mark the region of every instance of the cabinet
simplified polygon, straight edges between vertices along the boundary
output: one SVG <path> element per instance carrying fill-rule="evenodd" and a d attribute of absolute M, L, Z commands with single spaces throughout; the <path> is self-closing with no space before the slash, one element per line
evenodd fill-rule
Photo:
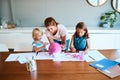
<path fill-rule="evenodd" d="M 14 49 L 19 51 L 20 50 L 24 50 L 22 51 L 26 50 L 30 50 L 31 48 L 32 39 L 30 34 L 26 33 L 3 33 L 1 34 L 0 35 L 0 39 L 1 37 L 0 42 L 1 43 L 2 43 L 6 44 L 8 48 L 14 48 Z"/>
<path fill-rule="evenodd" d="M 0 34 L 0 43 L 4 44 L 9 48 L 14 48 L 15 51 L 31 51 L 32 49 L 32 43 L 33 41 L 31 32 L 20 32 L 16 33 L 12 32 L 13 33 L 4 33 Z M 44 33 L 42 41 L 44 41 L 48 42 L 47 38 L 46 37 Z"/>
<path fill-rule="evenodd" d="M 118 36 L 116 36 L 116 34 L 106 34 L 102 33 L 100 34 L 90 34 L 90 38 L 91 46 L 92 49 L 120 49 L 120 46 L 117 44 L 120 44 L 120 42 L 118 42 L 118 40 L 120 37 Z M 117 34 L 117 35 L 118 35 L 119 34 Z"/>
<path fill-rule="evenodd" d="M 7 45 L 8 48 L 14 48 L 16 52 L 17 51 L 31 51 L 32 49 L 32 41 L 33 43 L 32 34 L 32 29 L 34 28 L 24 28 L 26 29 L 22 28 L 24 29 L 19 29 L 9 30 L 5 29 L 7 30 L 2 29 L 4 30 L 0 30 L 0 43 Z M 98 30 L 94 29 L 96 30 L 92 29 L 89 29 L 90 39 L 91 49 L 120 49 L 120 29 L 114 30 L 102 30 L 96 29 Z M 68 30 L 69 35 L 68 33 L 68 35 L 70 39 L 74 32 L 74 30 Z M 45 34 L 43 34 L 42 41 L 44 41 L 48 42 L 47 38 Z M 48 49 L 49 44 L 47 47 Z M 44 30 L 44 28 L 41 29 Z"/>
<path fill-rule="evenodd" d="M 116 49 L 120 49 L 120 34 L 115 34 L 115 42 L 114 40 L 115 44 L 115 47 Z"/>

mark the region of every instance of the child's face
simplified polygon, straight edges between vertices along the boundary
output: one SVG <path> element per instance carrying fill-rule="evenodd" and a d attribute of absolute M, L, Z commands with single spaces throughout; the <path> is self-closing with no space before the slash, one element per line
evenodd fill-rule
<path fill-rule="evenodd" d="M 81 29 L 77 28 L 77 35 L 81 37 L 84 36 L 85 32 L 83 29 Z"/>
<path fill-rule="evenodd" d="M 50 33 L 54 34 L 57 29 L 57 27 L 55 26 L 48 26 L 47 29 Z"/>
<path fill-rule="evenodd" d="M 36 31 L 35 34 L 35 40 L 41 40 L 42 36 L 42 34 L 38 31 Z"/>

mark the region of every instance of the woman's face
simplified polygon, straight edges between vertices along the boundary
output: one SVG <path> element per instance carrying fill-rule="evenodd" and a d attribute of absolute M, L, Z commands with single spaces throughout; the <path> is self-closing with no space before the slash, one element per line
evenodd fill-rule
<path fill-rule="evenodd" d="M 85 32 L 83 29 L 81 29 L 77 28 L 77 35 L 81 37 L 84 36 Z"/>
<path fill-rule="evenodd" d="M 55 26 L 47 26 L 47 29 L 50 33 L 55 34 L 56 30 L 57 32 L 57 27 Z"/>

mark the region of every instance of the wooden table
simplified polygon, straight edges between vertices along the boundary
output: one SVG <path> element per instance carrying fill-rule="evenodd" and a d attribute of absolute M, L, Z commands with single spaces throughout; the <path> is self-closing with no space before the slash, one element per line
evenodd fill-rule
<path fill-rule="evenodd" d="M 51 60 L 38 60 L 37 63 L 37 71 L 31 72 L 27 71 L 26 66 L 26 64 L 21 64 L 18 62 L 5 62 L 5 60 L 10 53 L 11 52 L 0 52 L 0 80 L 120 80 L 120 76 L 116 77 L 112 79 L 106 76 L 102 73 L 93 68 L 94 67 L 89 66 L 90 63 L 86 62 L 82 62 L 78 61 L 74 62 L 75 61 L 64 62 L 66 61 L 60 62 L 55 62 Z M 100 52 L 108 58 L 112 60 L 120 57 L 120 52 L 117 52 L 117 50 L 99 50 Z"/>

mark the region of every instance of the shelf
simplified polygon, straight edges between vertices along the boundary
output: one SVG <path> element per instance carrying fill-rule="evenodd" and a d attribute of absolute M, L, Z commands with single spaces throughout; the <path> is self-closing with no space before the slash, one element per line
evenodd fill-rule
<path fill-rule="evenodd" d="M 88 31 L 91 35 L 91 33 L 94 34 L 95 33 L 96 34 L 105 33 L 103 34 L 109 33 L 113 34 L 114 33 L 120 34 L 120 28 L 118 27 L 112 28 L 108 28 L 94 27 L 88 27 Z M 8 32 L 13 33 L 20 33 L 18 32 L 31 33 L 33 29 L 33 28 L 37 28 L 35 27 L 16 27 L 18 28 L 10 29 L 0 29 L 0 33 L 10 33 Z M 68 33 L 73 34 L 75 31 L 74 27 L 68 27 L 70 28 L 66 28 L 68 29 Z M 45 27 L 37 27 L 39 28 L 44 32 L 45 32 Z"/>

